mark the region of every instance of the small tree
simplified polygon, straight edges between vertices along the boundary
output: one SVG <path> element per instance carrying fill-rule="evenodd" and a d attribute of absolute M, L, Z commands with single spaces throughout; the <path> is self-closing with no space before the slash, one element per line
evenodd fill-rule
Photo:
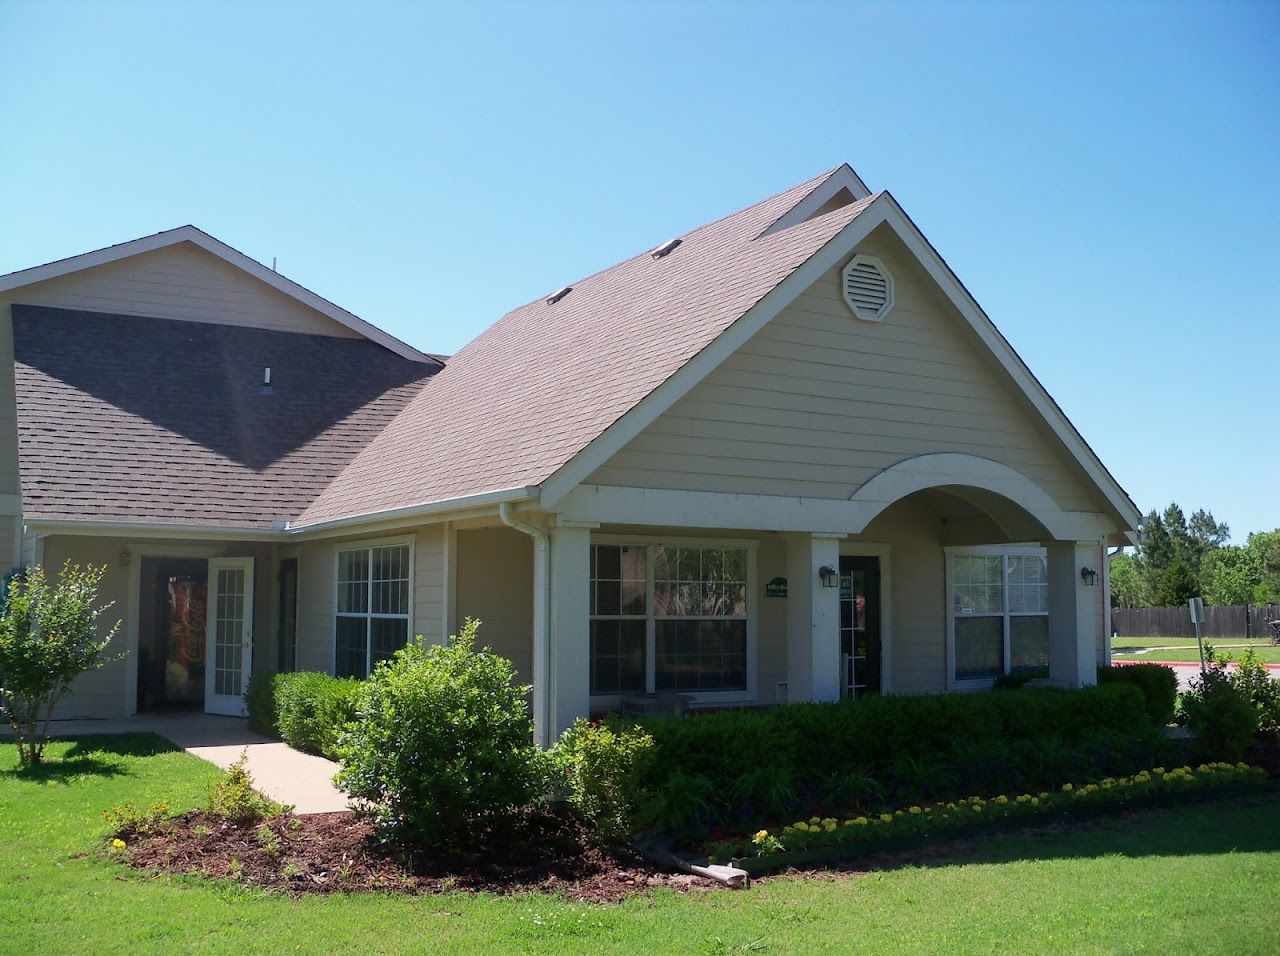
<path fill-rule="evenodd" d="M 119 627 L 119 620 L 103 633 L 98 628 L 98 619 L 111 605 L 97 605 L 99 585 L 106 568 L 76 566 L 68 561 L 63 567 L 55 586 L 50 583 L 42 566 L 34 567 L 11 579 L 0 619 L 0 707 L 16 735 L 21 766 L 32 766 L 42 761 L 53 710 L 77 675 L 104 665 L 107 647 Z"/>
<path fill-rule="evenodd" d="M 1159 606 L 1172 607 L 1185 604 L 1200 592 L 1199 585 L 1194 573 L 1184 559 L 1178 556 L 1165 570 L 1156 593 L 1156 601 Z"/>

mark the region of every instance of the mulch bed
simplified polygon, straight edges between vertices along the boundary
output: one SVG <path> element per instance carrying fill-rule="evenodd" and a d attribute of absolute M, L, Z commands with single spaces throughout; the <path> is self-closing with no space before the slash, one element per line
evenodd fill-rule
<path fill-rule="evenodd" d="M 151 833 L 128 835 L 122 857 L 135 868 L 229 879 L 251 886 L 276 889 L 296 896 L 339 892 L 388 891 L 428 894 L 459 890 L 512 894 L 532 891 L 554 893 L 579 901 L 612 902 L 661 885 L 684 891 L 712 889 L 714 884 L 687 874 L 662 871 L 631 851 L 606 851 L 592 845 L 577 822 L 561 816 L 540 815 L 525 822 L 530 838 L 524 844 L 507 846 L 503 851 L 465 859 L 426 861 L 410 867 L 376 843 L 369 822 L 349 812 L 296 816 L 289 813 L 260 824 L 236 825 L 194 811 L 168 821 Z"/>

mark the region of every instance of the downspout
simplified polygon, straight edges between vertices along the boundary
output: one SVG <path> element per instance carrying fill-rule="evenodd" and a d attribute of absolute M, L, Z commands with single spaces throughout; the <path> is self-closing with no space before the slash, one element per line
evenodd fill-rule
<path fill-rule="evenodd" d="M 535 742 L 545 750 L 552 745 L 551 721 L 553 690 L 551 686 L 550 645 L 551 580 L 550 571 L 550 540 L 545 530 L 513 517 L 511 502 L 500 502 L 497 513 L 504 524 L 533 538 L 534 547 L 533 672 L 533 706 L 535 730 Z"/>

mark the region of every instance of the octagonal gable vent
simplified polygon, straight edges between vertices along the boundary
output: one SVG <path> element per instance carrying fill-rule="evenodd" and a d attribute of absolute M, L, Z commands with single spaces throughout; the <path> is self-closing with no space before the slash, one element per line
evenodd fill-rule
<path fill-rule="evenodd" d="M 893 277 L 878 258 L 858 253 L 845 267 L 842 274 L 842 291 L 845 302 L 858 318 L 869 321 L 881 321 L 893 306 Z"/>

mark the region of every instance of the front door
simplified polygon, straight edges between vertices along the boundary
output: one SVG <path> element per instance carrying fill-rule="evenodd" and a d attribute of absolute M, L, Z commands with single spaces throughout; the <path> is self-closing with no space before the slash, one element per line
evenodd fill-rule
<path fill-rule="evenodd" d="M 881 688 L 880 577 L 879 557 L 869 556 L 842 556 L 840 562 L 841 683 L 843 696 L 853 696 L 879 692 Z"/>
<path fill-rule="evenodd" d="M 254 558 L 217 558 L 209 560 L 208 579 L 208 618 L 206 630 L 207 649 L 205 675 L 205 711 L 209 713 L 239 716 L 246 712 L 243 697 L 251 670 Z"/>

